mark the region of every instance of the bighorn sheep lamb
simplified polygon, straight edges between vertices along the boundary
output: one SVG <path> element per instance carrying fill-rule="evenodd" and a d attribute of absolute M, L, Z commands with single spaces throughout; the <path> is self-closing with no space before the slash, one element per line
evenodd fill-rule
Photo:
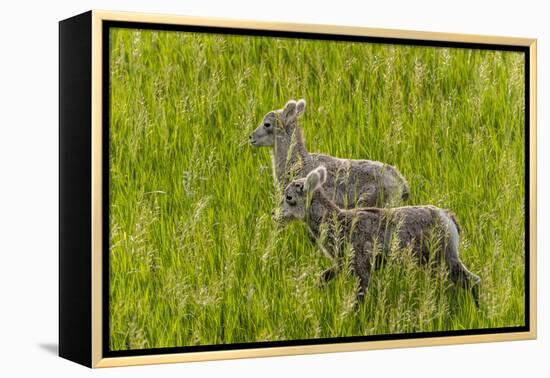
<path fill-rule="evenodd" d="M 376 206 L 395 205 L 409 197 L 409 188 L 407 182 L 400 174 L 395 167 L 377 161 L 363 160 L 342 159 L 318 153 L 308 153 L 301 130 L 297 123 L 298 117 L 304 112 L 306 103 L 303 99 L 297 102 L 292 100 L 287 103 L 284 108 L 268 112 L 264 117 L 262 122 L 250 136 L 250 144 L 255 147 L 267 146 L 272 148 L 273 174 L 277 185 L 282 189 L 294 178 L 305 177 L 310 171 L 322 165 L 327 168 L 328 173 L 325 190 L 339 207 L 344 208 L 359 206 Z"/>
<path fill-rule="evenodd" d="M 322 166 L 310 172 L 307 177 L 294 180 L 285 189 L 278 220 L 284 224 L 294 219 L 304 220 L 311 234 L 319 243 L 322 250 L 334 263 L 334 267 L 324 272 L 322 278 L 327 281 L 334 277 L 342 265 L 346 241 L 354 250 L 351 266 L 354 273 L 358 276 L 360 285 L 357 295 L 359 301 L 364 297 L 369 281 L 371 270 L 379 265 L 379 260 L 389 253 L 393 241 L 401 248 L 410 248 L 414 256 L 420 262 L 433 261 L 438 264 L 445 264 L 453 283 L 470 290 L 478 307 L 480 278 L 468 270 L 461 261 L 458 254 L 459 242 L 459 227 L 454 216 L 450 211 L 432 206 L 411 206 L 392 208 L 358 208 L 346 210 L 342 209 L 326 196 L 324 189 L 327 179 L 327 170 Z M 372 254 L 376 243 L 379 252 L 376 257 Z M 430 261 L 430 243 L 435 254 Z M 430 235 L 438 236 L 434 242 Z"/>

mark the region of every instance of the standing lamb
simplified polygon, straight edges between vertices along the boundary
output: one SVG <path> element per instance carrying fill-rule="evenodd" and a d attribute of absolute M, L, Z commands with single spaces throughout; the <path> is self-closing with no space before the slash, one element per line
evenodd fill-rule
<path fill-rule="evenodd" d="M 318 242 L 322 250 L 334 263 L 333 267 L 323 273 L 322 279 L 326 282 L 336 275 L 343 263 L 345 242 L 353 248 L 354 254 L 351 262 L 354 273 L 358 276 L 360 285 L 357 294 L 358 301 L 363 299 L 368 285 L 371 269 L 379 266 L 379 260 L 389 253 L 393 241 L 401 248 L 410 248 L 415 258 L 420 262 L 434 261 L 440 265 L 443 260 L 449 272 L 451 281 L 455 284 L 471 290 L 475 303 L 479 307 L 479 290 L 480 278 L 468 270 L 461 261 L 458 254 L 459 240 L 459 229 L 456 219 L 450 211 L 432 206 L 410 206 L 384 209 L 376 208 L 358 208 L 347 210 L 342 209 L 327 197 L 323 188 L 327 179 L 327 170 L 321 166 L 309 173 L 307 177 L 295 180 L 286 187 L 278 220 L 285 223 L 293 219 L 304 220 L 311 234 Z M 430 242 L 436 255 L 430 260 Z M 435 245 L 431 237 L 437 231 Z M 380 252 L 374 256 L 375 244 Z"/>
<path fill-rule="evenodd" d="M 344 159 L 336 158 L 328 155 L 308 152 L 306 148 L 301 128 L 297 125 L 298 117 L 304 112 L 306 103 L 302 98 L 297 102 L 291 99 L 283 109 L 271 111 L 265 115 L 262 122 L 250 136 L 250 144 L 255 147 L 267 146 L 272 148 L 273 174 L 277 185 L 282 189 L 295 178 L 304 177 L 312 170 L 322 165 L 327 168 L 328 174 L 325 190 L 339 207 L 344 208 L 359 206 L 376 206 L 380 207 L 397 204 L 409 198 L 409 188 L 407 182 L 400 174 L 395 167 L 377 161 Z"/>

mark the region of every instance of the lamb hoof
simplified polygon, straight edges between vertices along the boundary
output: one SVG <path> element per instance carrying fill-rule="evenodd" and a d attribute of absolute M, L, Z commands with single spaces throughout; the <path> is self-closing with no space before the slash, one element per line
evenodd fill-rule
<path fill-rule="evenodd" d="M 357 294 L 356 299 L 354 306 L 354 310 L 355 312 L 359 312 L 359 311 L 363 305 L 365 296 L 365 293 L 362 292 Z"/>

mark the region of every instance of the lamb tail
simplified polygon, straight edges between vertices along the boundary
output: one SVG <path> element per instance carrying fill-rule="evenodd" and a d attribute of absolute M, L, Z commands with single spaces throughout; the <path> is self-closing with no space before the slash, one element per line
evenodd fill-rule
<path fill-rule="evenodd" d="M 408 183 L 404 183 L 403 187 L 402 196 L 401 195 L 402 200 L 406 201 L 407 200 L 410 198 L 410 191 Z"/>
<path fill-rule="evenodd" d="M 447 211 L 448 214 L 451 219 L 455 225 L 459 234 L 461 233 L 461 228 L 459 224 L 457 218 L 456 220 L 456 215 L 452 212 L 451 211 Z"/>

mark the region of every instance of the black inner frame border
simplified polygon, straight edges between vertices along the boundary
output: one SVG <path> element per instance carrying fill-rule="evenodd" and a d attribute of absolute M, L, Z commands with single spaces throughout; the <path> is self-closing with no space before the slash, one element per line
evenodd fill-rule
<path fill-rule="evenodd" d="M 163 24 L 156 23 L 103 20 L 102 25 L 102 114 L 102 208 L 103 212 L 102 257 L 102 353 L 103 357 L 118 357 L 230 350 L 311 345 L 390 340 L 431 338 L 438 337 L 472 335 L 497 334 L 530 331 L 530 203 L 530 95 L 530 48 L 526 46 L 459 42 L 365 36 L 339 35 L 334 34 L 248 29 L 221 27 Z M 110 143 L 110 28 L 120 28 L 146 30 L 186 32 L 250 36 L 263 36 L 285 38 L 390 44 L 416 46 L 509 51 L 524 52 L 525 104 L 525 150 L 525 196 L 524 200 L 525 218 L 524 226 L 525 262 L 525 317 L 524 326 L 410 333 L 293 340 L 240 343 L 123 350 L 110 350 L 109 287 L 110 225 L 109 216 L 109 197 L 110 163 L 109 155 Z"/>

